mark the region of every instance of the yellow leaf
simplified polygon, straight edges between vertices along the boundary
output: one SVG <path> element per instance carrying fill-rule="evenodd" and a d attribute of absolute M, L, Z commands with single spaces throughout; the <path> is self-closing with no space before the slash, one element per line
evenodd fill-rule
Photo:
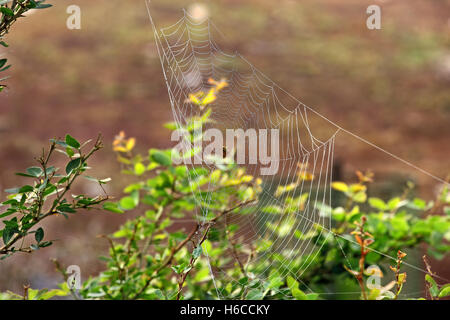
<path fill-rule="evenodd" d="M 370 294 L 369 292 L 368 300 L 376 300 L 380 295 L 380 289 L 376 288 L 372 288 L 374 289 L 371 289 Z"/>
<path fill-rule="evenodd" d="M 350 185 L 350 189 L 353 193 L 357 193 L 361 191 L 365 191 L 367 189 L 366 186 L 358 183 L 359 184 L 352 184 Z"/>
<path fill-rule="evenodd" d="M 355 172 L 358 178 L 361 183 L 368 182 L 373 182 L 373 178 L 374 174 L 372 172 L 368 171 L 364 174 L 360 171 L 359 170 Z"/>
<path fill-rule="evenodd" d="M 210 176 L 210 182 L 214 184 L 216 183 L 220 180 L 221 172 L 220 170 L 216 170 L 212 172 Z"/>
<path fill-rule="evenodd" d="M 348 188 L 347 184 L 346 184 L 343 182 L 333 182 L 331 185 L 333 189 L 343 192 L 347 192 L 349 188 Z"/>
<path fill-rule="evenodd" d="M 399 284 L 406 282 L 406 273 L 400 273 L 398 276 L 398 283 L 401 283 Z"/>
<path fill-rule="evenodd" d="M 204 94 L 204 92 L 200 91 L 195 94 L 189 94 L 188 102 L 191 102 L 195 104 L 200 105 L 201 103 L 200 99 Z"/>
<path fill-rule="evenodd" d="M 278 186 L 278 187 L 275 193 L 275 197 L 278 197 L 284 193 L 292 190 L 297 187 L 297 183 L 291 183 L 291 184 L 284 186 Z"/>
<path fill-rule="evenodd" d="M 204 106 L 211 103 L 215 101 L 217 97 L 216 98 L 215 90 L 213 87 L 208 93 L 203 100 L 202 99 L 201 105 Z"/>
<path fill-rule="evenodd" d="M 134 148 L 136 140 L 134 139 L 136 138 L 132 138 L 128 139 L 128 140 L 126 144 L 126 147 L 127 151 L 131 151 Z"/>
<path fill-rule="evenodd" d="M 246 172 L 241 168 L 239 168 L 236 173 L 236 177 L 239 178 Z"/>
<path fill-rule="evenodd" d="M 297 174 L 300 181 L 312 181 L 314 179 L 314 175 L 308 172 L 300 172 Z"/>
<path fill-rule="evenodd" d="M 216 86 L 216 90 L 219 91 L 224 88 L 228 86 L 228 84 L 226 80 L 227 79 L 221 79 L 219 83 Z"/>
<path fill-rule="evenodd" d="M 253 176 L 249 175 L 246 175 L 241 178 L 241 182 L 246 183 L 247 183 L 253 180 Z"/>
<path fill-rule="evenodd" d="M 113 149 L 113 151 L 120 152 L 127 152 L 127 151 L 124 147 L 120 146 L 115 146 Z"/>
<path fill-rule="evenodd" d="M 208 83 L 214 85 L 216 90 L 219 91 L 225 87 L 229 86 L 228 85 L 227 79 L 223 78 L 219 81 L 217 81 L 211 78 L 209 78 L 208 81 Z"/>
<path fill-rule="evenodd" d="M 231 179 L 226 181 L 222 184 L 225 186 L 231 186 L 238 185 L 242 182 L 239 181 L 241 180 Z"/>

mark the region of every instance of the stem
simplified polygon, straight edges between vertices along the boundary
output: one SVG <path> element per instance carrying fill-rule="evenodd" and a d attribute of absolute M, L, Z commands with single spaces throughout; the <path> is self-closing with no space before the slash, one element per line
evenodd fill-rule
<path fill-rule="evenodd" d="M 70 190 L 72 185 L 77 178 L 81 175 L 80 170 L 77 170 L 69 179 L 62 193 L 58 194 L 51 207 L 46 213 L 42 214 L 41 213 L 43 206 L 43 201 L 42 194 L 37 195 L 38 207 L 35 218 L 27 230 L 31 229 L 40 222 L 50 216 L 56 213 L 55 209 L 64 197 L 68 190 Z M 32 251 L 16 250 L 9 249 L 19 240 L 27 236 L 27 233 L 18 233 L 6 244 L 0 248 L 0 254 L 7 254 L 15 251 L 30 252 Z M 97 151 L 103 147 L 101 139 L 103 137 L 99 135 L 94 146 L 92 148 L 87 154 L 83 156 L 80 154 L 81 161 L 81 165 L 86 161 Z M 50 147 L 50 149 L 46 158 L 42 157 L 40 160 L 41 162 L 41 166 L 46 167 L 51 155 L 55 149 L 54 142 Z M 107 197 L 105 198 L 99 198 L 98 203 L 105 201 Z"/>
<path fill-rule="evenodd" d="M 236 249 L 236 244 L 230 235 L 228 230 L 225 230 L 226 238 L 227 238 L 231 245 L 231 248 L 232 254 L 238 265 L 243 275 L 247 277 L 247 273 L 246 272 L 243 264 L 239 258 L 238 253 Z M 228 226 L 228 216 L 225 216 L 225 223 L 226 229 Z"/>
<path fill-rule="evenodd" d="M 186 244 L 190 242 L 197 233 L 201 226 L 197 223 L 189 234 L 186 239 L 185 239 L 172 249 L 170 254 L 163 264 L 162 264 L 152 272 L 152 273 L 147 279 L 142 288 L 133 296 L 133 300 L 138 298 L 141 294 L 145 292 L 151 282 L 160 271 L 165 268 L 170 264 L 174 257 L 177 252 L 183 248 Z M 216 216 L 212 219 L 206 223 L 207 230 L 222 217 L 227 214 L 237 209 L 257 201 L 258 200 L 251 200 L 240 203 L 234 207 L 225 210 L 221 212 Z M 206 239 L 207 233 L 203 234 L 203 238 L 204 238 L 202 242 Z"/>

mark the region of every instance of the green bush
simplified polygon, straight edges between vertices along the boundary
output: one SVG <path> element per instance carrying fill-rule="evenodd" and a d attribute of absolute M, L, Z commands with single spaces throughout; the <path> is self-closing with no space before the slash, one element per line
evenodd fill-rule
<path fill-rule="evenodd" d="M 370 175 L 358 173 L 359 181 L 350 185 L 336 181 L 331 186 L 346 197 L 345 206 L 327 207 L 322 209 L 332 221 L 333 228 L 328 230 L 317 224 L 307 235 L 292 229 L 296 223 L 286 218 L 306 202 L 309 194 L 301 194 L 295 197 L 282 197 L 289 186 L 278 187 L 277 195 L 286 205 L 265 207 L 259 210 L 273 213 L 276 239 L 267 238 L 248 243 L 239 243 L 233 237 L 242 226 L 229 223 L 231 216 L 249 214 L 249 207 L 258 201 L 262 190 L 262 181 L 245 173 L 245 169 L 231 163 L 219 169 L 194 168 L 190 170 L 184 165 L 176 166 L 171 163 L 171 150 L 149 149 L 148 156 L 134 155 L 125 146 L 134 146 L 134 140 L 130 141 L 122 137 L 116 146 L 125 174 L 135 175 L 136 181 L 125 188 L 126 195 L 116 203 L 105 203 L 105 209 L 120 213 L 130 210 L 142 212 L 137 218 L 130 220 L 108 238 L 111 246 L 109 257 L 105 258 L 107 269 L 98 276 L 88 279 L 80 293 L 83 298 L 120 299 L 214 299 L 224 297 L 234 299 L 317 299 L 321 292 L 329 291 L 339 282 L 354 281 L 354 276 L 369 277 L 367 267 L 373 264 L 388 266 L 399 251 L 417 247 L 424 243 L 429 244 L 429 253 L 440 259 L 449 251 L 450 222 L 448 213 L 449 191 L 445 186 L 436 202 L 431 202 L 409 197 L 411 185 L 401 196 L 385 201 L 367 196 L 367 185 L 372 179 Z M 280 252 L 266 252 L 273 242 L 293 234 L 299 239 L 317 244 L 308 253 L 292 259 Z M 368 295 L 363 281 L 362 298 L 397 298 L 400 291 L 389 294 L 387 290 L 373 290 Z M 203 213 L 195 216 L 197 221 L 189 232 L 177 220 L 192 216 L 195 211 Z M 193 118 L 191 122 L 210 122 L 208 109 L 201 117 Z M 446 215 L 424 215 L 440 209 L 446 210 Z M 195 139 L 193 126 L 188 125 L 184 128 L 191 133 L 191 140 Z M 223 270 L 212 279 L 209 265 L 215 270 Z M 263 252 L 267 258 L 260 262 L 255 257 Z M 347 265 L 358 266 L 363 270 L 350 270 Z M 300 284 L 292 275 L 302 274 Z M 198 201 L 208 195 L 212 196 L 210 201 Z M 313 289 L 316 293 L 305 294 L 306 289 Z M 175 124 L 168 124 L 167 128 L 176 129 Z M 397 271 L 397 280 L 404 280 Z M 206 193 L 206 186 L 214 192 Z"/>
<path fill-rule="evenodd" d="M 91 198 L 75 194 L 70 202 L 64 197 L 75 180 L 88 169 L 87 161 L 101 146 L 100 138 L 86 154 L 81 144 L 69 135 L 62 141 L 53 141 L 48 152 L 38 159 L 40 167 L 32 167 L 18 174 L 31 179 L 35 182 L 9 191 L 13 194 L 2 204 L 8 208 L 1 216 L 5 225 L 1 232 L 4 244 L 0 251 L 3 258 L 17 252 L 30 252 L 49 245 L 51 241 L 45 241 L 43 228 L 32 230 L 43 219 L 53 215 L 65 215 L 102 203 L 105 210 L 115 213 L 138 212 L 138 216 L 129 220 L 110 236 L 104 236 L 110 245 L 109 256 L 100 258 L 106 262 L 106 269 L 96 277 L 90 277 L 78 291 L 65 282 L 56 290 L 27 290 L 27 298 L 47 299 L 57 295 L 72 295 L 76 298 L 97 299 L 324 299 L 327 292 L 332 292 L 345 285 L 360 287 L 360 297 L 364 299 L 398 299 L 406 279 L 406 273 L 401 268 L 408 258 L 402 250 L 418 248 L 422 244 L 427 244 L 429 254 L 441 259 L 449 251 L 450 225 L 449 215 L 450 197 L 448 187 L 444 186 L 437 200 L 430 202 L 411 196 L 413 187 L 410 183 L 400 196 L 385 200 L 367 196 L 367 187 L 373 180 L 372 174 L 357 172 L 358 181 L 354 183 L 334 182 L 330 186 L 343 197 L 343 205 L 329 206 L 322 204 L 321 214 L 330 221 L 331 229 L 317 223 L 305 234 L 295 227 L 300 219 L 296 213 L 304 208 L 310 195 L 306 193 L 293 195 L 288 191 L 300 183 L 314 180 L 314 175 L 300 170 L 296 182 L 279 186 L 272 196 L 279 198 L 278 205 L 267 205 L 263 198 L 264 181 L 246 173 L 246 169 L 237 165 L 231 159 L 211 167 L 191 167 L 173 164 L 174 150 L 150 149 L 146 155 L 134 154 L 135 140 L 121 132 L 113 143 L 123 174 L 134 176 L 134 182 L 124 188 L 125 195 L 115 202 L 106 202 L 107 196 Z M 236 237 L 243 225 L 235 222 L 237 217 L 251 217 L 255 205 L 272 218 L 263 226 L 271 229 L 271 233 L 251 241 Z M 191 118 L 185 127 L 190 142 L 200 138 L 196 125 L 210 123 L 211 109 L 203 110 L 206 104 L 202 106 L 203 115 Z M 275 250 L 271 249 L 291 237 L 310 244 L 305 252 L 292 256 L 290 250 Z M 428 265 L 426 278 L 432 299 L 448 296 L 448 286 L 438 284 Z M 69 158 L 62 174 L 48 162 L 56 149 Z M 391 273 L 393 280 L 383 286 L 368 288 L 367 279 L 377 274 Z M 34 234 L 36 243 L 28 247 L 12 246 L 30 234 Z M 24 298 L 11 293 L 4 293 L 3 298 Z M 108 181 L 84 176 L 102 185 Z M 55 262 L 67 282 L 68 277 L 63 268 Z M 174 131 L 178 125 L 171 123 L 165 126 Z M 190 157 L 201 149 L 180 156 Z"/>
<path fill-rule="evenodd" d="M 31 182 L 20 187 L 4 190 L 11 194 L 6 201 L 0 203 L 5 210 L 0 215 L 4 227 L 0 231 L 4 246 L 0 246 L 0 261 L 18 252 L 29 253 L 51 245 L 53 241 L 44 241 L 45 234 L 43 228 L 38 226 L 46 218 L 61 215 L 68 218 L 68 214 L 75 214 L 81 209 L 90 209 L 107 200 L 107 196 L 90 197 L 83 195 L 68 194 L 80 176 L 95 181 L 101 185 L 106 183 L 108 179 L 100 180 L 84 175 L 85 171 L 89 168 L 87 162 L 93 154 L 102 148 L 100 135 L 90 150 L 85 150 L 90 141 L 80 144 L 73 136 L 67 135 L 64 141 L 58 140 L 53 140 L 47 152 L 43 149 L 42 156 L 37 159 L 39 166 L 28 167 L 25 173 L 16 173 L 16 175 L 28 178 Z M 56 152 L 64 154 L 67 159 L 67 164 L 62 172 L 55 165 L 51 165 Z M 27 237 L 34 234 L 35 243 L 26 246 L 24 241 Z"/>
<path fill-rule="evenodd" d="M 20 18 L 28 11 L 34 9 L 43 9 L 51 7 L 51 5 L 44 2 L 47 0 L 0 0 L 0 45 L 4 47 L 8 47 L 8 44 L 4 40 L 4 38 L 9 31 L 13 24 Z M 0 72 L 4 72 L 12 66 L 7 64 L 7 59 L 3 57 L 0 61 Z M 7 86 L 0 83 L 0 92 Z M 2 82 L 9 77 L 0 77 L 0 82 Z"/>

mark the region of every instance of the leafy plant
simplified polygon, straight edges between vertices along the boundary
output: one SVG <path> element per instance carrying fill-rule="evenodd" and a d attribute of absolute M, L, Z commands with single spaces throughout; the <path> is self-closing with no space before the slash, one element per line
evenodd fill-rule
<path fill-rule="evenodd" d="M 251 206 L 257 203 L 262 190 L 262 181 L 253 177 L 231 161 L 215 169 L 197 168 L 188 169 L 185 165 L 173 165 L 173 150 L 150 149 L 147 156 L 132 154 L 136 139 L 128 138 L 122 132 L 114 143 L 124 174 L 135 176 L 136 181 L 124 189 L 126 195 L 117 202 L 104 203 L 104 209 L 120 214 L 132 210 L 142 212 L 139 216 L 128 221 L 112 236 L 104 236 L 110 244 L 110 256 L 101 258 L 107 262 L 107 269 L 98 276 L 89 278 L 80 291 L 82 297 L 88 299 L 207 299 L 223 297 L 234 299 L 317 299 L 323 291 L 350 276 L 358 278 L 363 299 L 398 298 L 407 274 L 398 272 L 404 255 L 398 248 L 413 248 L 422 243 L 428 243 L 436 257 L 442 257 L 450 248 L 444 243 L 450 229 L 448 216 L 420 216 L 425 211 L 448 205 L 447 191 L 444 187 L 437 204 L 409 197 L 410 188 L 401 195 L 386 202 L 378 198 L 367 197 L 367 187 L 374 177 L 369 173 L 358 173 L 358 183 L 348 185 L 342 182 L 333 182 L 332 187 L 346 196 L 345 207 L 324 207 L 324 212 L 333 222 L 333 230 L 326 230 L 319 224 L 306 234 L 294 229 L 288 217 L 296 217 L 292 213 L 306 204 L 308 194 L 282 198 L 289 185 L 279 187 L 275 194 L 284 201 L 284 206 L 264 206 L 259 209 L 274 213 L 273 227 L 279 241 L 293 233 L 301 240 L 312 240 L 316 245 L 307 253 L 295 258 L 289 257 L 286 253 L 268 250 L 276 239 L 266 238 L 248 244 L 235 237 L 240 227 L 233 218 L 251 213 Z M 385 287 L 367 293 L 364 282 L 368 264 L 386 265 L 390 262 L 389 255 L 399 254 L 396 269 L 396 280 Z M 210 109 L 203 114 L 190 120 L 184 129 L 190 132 L 189 141 L 196 139 L 193 122 L 209 122 Z M 315 178 L 302 170 L 296 183 Z M 345 265 L 359 265 L 359 270 L 347 272 Z M 184 231 L 186 218 L 193 222 L 190 231 Z M 301 285 L 291 274 L 303 274 Z M 319 293 L 305 293 L 309 286 Z M 260 254 L 265 254 L 265 260 L 253 259 Z M 398 285 L 395 293 L 388 294 L 394 285 Z M 167 124 L 167 128 L 176 129 L 175 124 Z M 211 201 L 201 201 L 207 196 L 211 196 Z M 209 266 L 215 271 L 213 280 Z M 214 192 L 208 194 L 206 186 Z"/>
<path fill-rule="evenodd" d="M 450 285 L 449 283 L 441 285 L 439 285 L 435 279 L 436 275 L 431 271 L 431 269 L 430 265 L 426 256 L 423 256 L 423 260 L 426 266 L 427 272 L 426 276 L 425 274 L 425 279 L 431 300 L 439 300 L 440 298 L 444 298 L 450 296 Z"/>
<path fill-rule="evenodd" d="M 133 182 L 124 187 L 124 195 L 117 201 L 105 201 L 102 208 L 117 214 L 136 213 L 113 234 L 101 236 L 109 243 L 109 255 L 101 258 L 106 264 L 106 269 L 97 276 L 91 276 L 78 291 L 64 283 L 55 291 L 32 293 L 40 298 L 63 294 L 85 299 L 216 299 L 225 297 L 229 299 L 288 299 L 311 300 L 320 299 L 323 292 L 331 292 L 343 284 L 354 284 L 356 279 L 363 299 L 400 299 L 407 273 L 400 269 L 406 256 L 404 250 L 427 244 L 429 253 L 439 259 L 449 252 L 450 222 L 448 212 L 450 201 L 449 190 L 445 185 L 436 200 L 428 202 L 413 196 L 413 185 L 409 184 L 401 195 L 388 200 L 369 196 L 374 174 L 357 172 L 358 181 L 352 184 L 336 181 L 331 184 L 338 201 L 331 206 L 322 204 L 320 214 L 330 221 L 332 228 L 327 228 L 317 223 L 305 233 L 296 228 L 301 218 L 297 213 L 309 204 L 310 193 L 291 194 L 298 184 L 313 182 L 316 177 L 300 164 L 296 180 L 273 191 L 278 203 L 269 205 L 264 200 L 264 181 L 247 173 L 245 168 L 238 166 L 231 157 L 219 161 L 213 158 L 210 166 L 199 167 L 176 164 L 178 160 L 192 157 L 202 151 L 200 147 L 183 153 L 175 149 L 151 149 L 144 155 L 135 152 L 136 139 L 127 137 L 122 131 L 112 144 L 123 174 L 133 177 Z M 191 95 L 188 100 L 199 107 L 199 114 L 191 118 L 182 126 L 171 122 L 165 126 L 171 130 L 184 130 L 186 142 L 191 143 L 203 137 L 196 127 L 212 124 L 210 104 L 216 99 L 225 82 L 210 81 L 213 98 L 205 100 L 208 94 Z M 70 160 L 66 166 L 66 174 L 55 184 L 53 192 L 59 190 L 58 183 L 64 185 L 63 190 L 70 190 L 69 182 L 85 170 L 87 157 L 81 154 L 81 145 L 68 135 L 65 141 L 54 141 L 53 148 L 58 144 Z M 37 180 L 35 185 L 19 188 L 11 199 L 15 214 L 33 193 L 38 199 L 43 182 L 42 176 L 48 169 L 46 162 L 38 169 L 30 168 L 24 175 Z M 246 242 L 238 218 L 251 218 L 255 207 L 271 216 L 263 226 L 271 231 Z M 78 195 L 70 205 L 59 197 L 58 193 L 49 211 L 37 217 L 45 217 L 52 211 L 62 215 L 69 211 L 103 202 L 107 197 L 88 199 Z M 381 267 L 378 276 L 394 259 L 396 263 L 392 268 L 395 280 L 383 287 L 367 290 L 366 277 L 374 275 L 368 266 L 376 264 Z M 308 249 L 301 254 L 291 255 L 291 250 L 272 250 L 292 238 L 309 244 Z M 433 298 L 448 295 L 448 285 L 438 285 L 429 269 L 427 278 Z M 33 200 L 25 211 L 25 216 L 32 215 L 39 206 L 40 200 Z M 29 228 L 25 230 L 15 228 L 15 236 L 28 234 Z M 35 230 L 36 240 L 42 241 L 43 232 Z M 67 278 L 63 268 L 57 263 L 57 269 Z M 89 178 L 101 184 L 107 181 Z"/>
<path fill-rule="evenodd" d="M 30 10 L 35 9 L 44 9 L 52 6 L 44 2 L 47 0 L 0 0 L 0 45 L 4 47 L 8 47 L 8 44 L 4 40 L 5 35 L 7 34 L 12 26 L 19 18 L 24 17 L 24 13 Z M 7 59 L 3 57 L 0 61 L 0 72 L 5 71 L 11 67 L 11 65 L 7 65 Z M 2 91 L 6 86 L 6 85 L 0 83 L 0 91 Z M 1 82 L 7 79 L 7 77 L 1 77 L 0 82 Z"/>
<path fill-rule="evenodd" d="M 66 135 L 65 140 L 52 140 L 48 151 L 43 150 L 41 155 L 37 160 L 39 166 L 27 167 L 26 172 L 15 174 L 29 179 L 30 183 L 19 187 L 5 190 L 10 194 L 7 200 L 1 203 L 2 207 L 6 207 L 5 211 L 0 214 L 4 228 L 0 230 L 0 234 L 4 244 L 0 248 L 0 259 L 4 259 L 18 252 L 29 253 L 51 245 L 53 241 L 45 240 L 45 233 L 43 228 L 39 226 L 42 221 L 48 217 L 61 215 L 68 218 L 68 214 L 74 214 L 83 209 L 91 209 L 108 199 L 108 195 L 93 197 L 69 194 L 78 178 L 82 176 L 90 180 L 97 182 L 100 186 L 110 179 L 100 180 L 84 175 L 85 171 L 89 169 L 87 162 L 93 154 L 102 148 L 102 143 L 100 135 L 91 148 L 84 152 L 90 141 L 81 144 L 70 135 Z M 55 151 L 62 153 L 66 156 L 67 162 L 62 173 L 56 166 L 50 164 L 54 157 Z M 34 243 L 25 246 L 25 238 L 34 235 Z"/>

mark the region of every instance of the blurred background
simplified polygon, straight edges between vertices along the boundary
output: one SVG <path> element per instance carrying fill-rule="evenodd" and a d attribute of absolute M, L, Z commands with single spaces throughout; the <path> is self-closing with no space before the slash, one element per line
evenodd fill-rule
<path fill-rule="evenodd" d="M 211 18 L 223 34 L 217 41 L 226 52 L 238 51 L 283 88 L 336 123 L 444 179 L 449 172 L 450 102 L 450 19 L 450 0 L 349 0 L 345 1 L 331 0 L 226 0 L 204 1 L 152 0 L 153 18 L 159 28 L 175 23 L 182 16 L 182 7 L 195 14 Z M 161 148 L 170 147 L 170 132 L 162 127 L 163 123 L 172 121 L 172 114 L 155 43 L 144 0 L 60 0 L 48 2 L 54 5 L 51 9 L 31 12 L 14 26 L 6 39 L 10 47 L 1 49 L 0 56 L 9 58 L 13 66 L 9 71 L 8 87 L 0 96 L 0 199 L 6 198 L 3 190 L 25 181 L 13 173 L 35 164 L 33 158 L 39 154 L 50 138 L 61 137 L 68 133 L 80 140 L 86 140 L 102 133 L 105 139 L 105 149 L 95 156 L 91 164 L 95 171 L 91 175 L 101 178 L 111 176 L 114 180 L 107 186 L 109 194 L 119 196 L 126 183 L 120 174 L 111 145 L 115 135 L 121 130 L 138 139 L 137 149 L 145 152 L 149 147 Z M 102 270 L 103 264 L 97 257 L 107 253 L 108 244 L 95 236 L 113 232 L 128 216 L 92 211 L 69 218 L 55 218 L 49 225 L 47 237 L 57 240 L 54 245 L 34 255 L 22 255 L 2 261 L 0 268 L 0 289 L 21 292 L 23 283 L 35 288 L 52 287 L 61 280 L 48 258 L 55 257 L 65 265 L 80 265 L 83 279 Z M 340 180 L 354 180 L 354 170 L 373 170 L 380 189 L 387 194 L 392 190 L 401 190 L 407 179 L 416 182 L 422 195 L 431 199 L 439 186 L 437 182 L 348 136 L 336 141 L 336 163 Z M 382 9 L 382 30 L 369 30 L 366 26 L 366 8 L 374 3 Z M 81 7 L 81 30 L 70 30 L 66 27 L 67 7 L 73 3 Z M 433 270 L 449 279 L 450 259 L 433 263 Z M 87 181 L 77 186 L 82 191 L 91 195 L 98 192 L 96 185 Z"/>

